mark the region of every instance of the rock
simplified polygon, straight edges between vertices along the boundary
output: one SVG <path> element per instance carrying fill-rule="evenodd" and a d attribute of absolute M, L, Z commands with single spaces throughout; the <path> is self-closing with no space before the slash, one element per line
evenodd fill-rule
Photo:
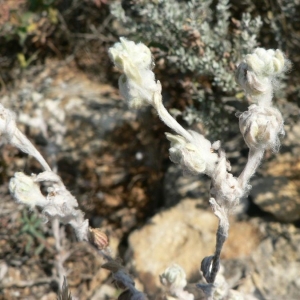
<path fill-rule="evenodd" d="M 214 252 L 215 242 L 215 234 L 217 226 L 217 219 L 212 212 L 196 208 L 200 201 L 186 199 L 174 207 L 164 211 L 156 215 L 142 228 L 133 232 L 129 238 L 129 249 L 126 256 L 126 260 L 128 264 L 138 275 L 138 277 L 143 284 L 147 293 L 156 293 L 160 286 L 159 274 L 162 274 L 167 267 L 173 263 L 179 264 L 185 271 L 189 280 L 199 276 L 199 269 L 202 259 L 206 256 L 210 255 Z"/>
<path fill-rule="evenodd" d="M 178 204 L 156 215 L 142 228 L 133 232 L 129 238 L 129 249 L 126 256 L 126 260 L 129 266 L 134 272 L 143 284 L 147 293 L 152 294 L 157 292 L 161 288 L 158 275 L 163 273 L 165 269 L 173 263 L 180 265 L 185 270 L 189 284 L 200 279 L 199 272 L 200 264 L 203 258 L 214 253 L 215 247 L 215 242 L 218 220 L 214 214 L 209 210 L 204 210 L 197 207 L 204 201 L 202 200 L 185 199 Z M 249 256 L 256 248 L 260 241 L 261 235 L 256 224 L 249 222 L 238 222 L 232 217 L 230 221 L 231 225 L 229 235 L 229 239 L 225 244 L 223 250 L 222 259 L 244 258 Z M 231 280 L 233 286 L 240 280 L 245 272 L 245 264 L 240 264 L 240 270 L 237 276 L 230 274 Z"/>
<path fill-rule="evenodd" d="M 221 259 L 231 260 L 244 259 L 250 256 L 259 244 L 263 237 L 262 233 L 261 233 L 257 222 L 253 221 L 236 221 L 233 215 L 230 219 L 230 223 L 229 234 L 228 238 L 222 250 Z"/>
<path fill-rule="evenodd" d="M 300 279 L 300 229 L 291 224 L 282 224 L 273 222 L 266 226 L 266 238 L 259 246 L 252 256 L 253 266 L 252 265 L 253 271 L 251 277 L 256 287 L 257 293 L 261 295 L 261 299 L 286 299 L 295 300 L 299 299 Z"/>
<path fill-rule="evenodd" d="M 296 157 L 289 153 L 277 155 L 277 157 L 270 162 L 269 161 L 262 172 L 263 177 L 256 178 L 253 182 L 253 187 L 251 194 L 256 205 L 258 205 L 261 209 L 274 215 L 278 220 L 286 222 L 293 222 L 300 219 L 300 199 L 299 195 L 300 189 L 299 190 L 300 182 L 300 164 Z"/>
<path fill-rule="evenodd" d="M 286 136 L 282 141 L 282 146 L 279 153 L 273 155 L 271 160 L 264 159 L 261 167 L 258 171 L 258 175 L 251 180 L 252 187 L 251 195 L 256 205 L 257 205 L 264 211 L 271 213 L 277 219 L 280 221 L 289 222 L 300 220 L 300 147 L 300 124 L 299 122 L 295 124 L 290 124 L 285 127 Z M 268 157 L 268 153 L 264 156 Z"/>
<path fill-rule="evenodd" d="M 114 299 L 116 296 L 116 289 L 110 285 L 104 284 L 103 283 L 100 287 L 94 294 L 90 299 L 92 300 L 103 299 Z"/>

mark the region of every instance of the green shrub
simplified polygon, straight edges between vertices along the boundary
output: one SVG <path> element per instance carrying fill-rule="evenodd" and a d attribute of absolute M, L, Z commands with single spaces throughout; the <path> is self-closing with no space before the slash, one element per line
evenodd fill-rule
<path fill-rule="evenodd" d="M 236 63 L 246 54 L 257 46 L 257 35 L 262 24 L 260 17 L 253 18 L 247 13 L 243 14 L 241 20 L 232 19 L 228 0 L 219 0 L 216 5 L 213 0 L 199 1 L 194 0 L 188 1 L 169 0 L 147 1 L 139 1 L 123 1 L 124 4 L 117 2 L 111 5 L 111 12 L 126 30 L 123 34 L 129 36 L 136 41 L 141 41 L 154 49 L 156 53 L 156 61 L 159 66 L 167 69 L 170 77 L 170 71 L 174 74 L 176 81 L 175 85 L 181 84 L 187 94 L 193 101 L 186 108 L 182 116 L 190 125 L 195 121 L 201 121 L 207 126 L 213 129 L 213 134 L 220 130 L 227 130 L 223 120 L 229 116 L 228 112 L 232 113 L 232 108 L 235 104 L 237 98 L 243 97 L 236 86 L 234 78 Z M 165 78 L 160 78 L 163 84 Z M 173 110 L 175 114 L 182 114 Z"/>

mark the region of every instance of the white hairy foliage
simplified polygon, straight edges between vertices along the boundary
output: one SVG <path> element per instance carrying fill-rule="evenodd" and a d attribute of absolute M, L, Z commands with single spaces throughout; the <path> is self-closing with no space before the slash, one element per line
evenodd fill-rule
<path fill-rule="evenodd" d="M 160 82 L 155 80 L 155 76 L 152 70 L 154 65 L 150 50 L 142 43 L 137 44 L 122 37 L 109 51 L 110 57 L 118 69 L 124 73 L 119 80 L 120 91 L 130 106 L 136 108 L 146 104 L 154 107 L 162 121 L 177 134 L 166 133 L 166 137 L 171 143 L 169 151 L 171 160 L 181 166 L 185 174 L 196 175 L 203 173 L 211 177 L 212 181 L 209 201 L 213 211 L 219 219 L 215 254 L 204 258 L 200 267 L 208 284 L 202 290 L 212 292 L 220 264 L 220 254 L 224 243 L 228 235 L 229 226 L 228 215 L 238 204 L 240 199 L 249 189 L 249 180 L 256 170 L 262 159 L 265 150 L 270 148 L 277 152 L 280 144 L 279 135 L 284 135 L 283 124 L 283 119 L 280 112 L 272 106 L 273 87 L 274 81 L 279 74 L 286 70 L 288 63 L 280 50 L 266 50 L 258 47 L 252 54 L 247 55 L 237 70 L 236 79 L 238 83 L 257 103 L 250 106 L 247 111 L 239 114 L 239 123 L 241 132 L 249 149 L 249 155 L 247 163 L 239 177 L 233 176 L 230 172 L 231 168 L 219 141 L 212 143 L 198 132 L 186 130 L 171 116 L 162 103 L 161 86 Z M 45 170 L 40 174 L 28 176 L 21 172 L 17 172 L 10 182 L 9 187 L 11 193 L 16 200 L 32 208 L 36 206 L 41 207 L 43 215 L 48 219 L 71 224 L 74 229 L 79 240 L 89 241 L 89 223 L 80 209 L 77 201 L 66 188 L 59 176 L 53 172 L 45 160 L 28 139 L 17 128 L 14 114 L 0 105 L 0 135 L 4 143 L 9 143 L 37 159 Z M 172 265 L 160 277 L 162 284 L 167 287 L 171 295 L 181 300 L 193 300 L 194 296 L 183 289 L 187 285 L 185 271 L 179 265 Z M 144 294 L 135 289 L 133 280 L 120 268 L 112 274 L 115 280 L 123 283 L 128 289 L 132 299 L 140 300 L 147 298 Z M 227 285 L 220 282 L 215 294 L 221 297 L 228 297 L 229 293 Z M 46 196 L 41 193 L 41 185 L 44 181 L 49 185 Z"/>
<path fill-rule="evenodd" d="M 162 121 L 177 134 L 166 133 L 166 137 L 171 143 L 169 151 L 171 161 L 178 164 L 182 167 L 184 174 L 196 175 L 201 173 L 205 173 L 212 178 L 210 203 L 214 213 L 219 219 L 215 254 L 204 258 L 201 265 L 201 269 L 208 284 L 205 288 L 199 286 L 208 296 L 212 297 L 212 285 L 216 279 L 220 264 L 220 254 L 224 243 L 227 238 L 229 229 L 228 214 L 238 205 L 239 201 L 250 189 L 249 180 L 261 162 L 265 149 L 270 148 L 277 152 L 280 144 L 278 136 L 284 134 L 283 125 L 283 119 L 280 112 L 272 106 L 273 87 L 274 81 L 279 74 L 286 70 L 287 61 L 280 50 L 266 50 L 262 48 L 255 49 L 253 53 L 246 56 L 243 62 L 239 65 L 236 75 L 236 81 L 257 103 L 250 106 L 248 111 L 239 114 L 239 123 L 241 132 L 250 150 L 247 164 L 239 177 L 234 177 L 230 172 L 231 168 L 224 151 L 220 146 L 220 142 L 212 143 L 197 132 L 185 130 L 168 112 L 162 104 L 161 86 L 159 81 L 155 82 L 154 74 L 150 69 L 151 53 L 146 50 L 146 46 L 127 41 L 121 37 L 121 42 L 112 47 L 110 51 L 110 56 L 117 68 L 124 72 L 119 81 L 121 93 L 131 106 L 137 107 L 141 104 L 150 104 L 155 108 Z M 160 277 L 162 284 L 168 287 L 170 294 L 178 299 L 193 299 L 183 289 L 186 284 L 185 274 L 181 267 L 173 265 L 164 272 Z M 229 295 L 229 291 L 225 283 L 224 288 L 219 286 L 218 294 L 220 299 Z M 136 52 L 140 49 L 140 55 Z"/>

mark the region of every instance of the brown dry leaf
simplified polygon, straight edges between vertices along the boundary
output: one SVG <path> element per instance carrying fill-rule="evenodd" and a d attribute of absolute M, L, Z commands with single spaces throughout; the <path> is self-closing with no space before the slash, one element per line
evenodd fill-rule
<path fill-rule="evenodd" d="M 108 247 L 109 243 L 109 240 L 106 234 L 98 228 L 91 228 L 90 226 L 89 230 L 91 237 L 91 243 L 96 246 L 98 250 L 102 250 Z"/>

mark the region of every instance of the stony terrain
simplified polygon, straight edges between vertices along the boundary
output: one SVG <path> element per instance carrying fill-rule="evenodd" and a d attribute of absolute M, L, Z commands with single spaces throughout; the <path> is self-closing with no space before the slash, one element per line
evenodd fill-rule
<path fill-rule="evenodd" d="M 20 129 L 29 136 L 77 199 L 93 227 L 100 227 L 108 234 L 112 250 L 123 262 L 135 279 L 137 286 L 152 298 L 162 292 L 158 275 L 172 263 L 179 263 L 185 270 L 191 285 L 200 279 L 199 266 L 203 257 L 213 253 L 217 221 L 208 204 L 209 183 L 206 178 L 183 178 L 181 171 L 168 160 L 168 144 L 164 136 L 166 129 L 151 110 L 129 111 L 115 88 L 90 78 L 76 67 L 72 61 L 49 61 L 43 66 L 29 68 L 14 82 L 14 87 L 2 92 L 0 103 L 15 111 Z M 300 162 L 299 124 L 290 117 L 299 114 L 299 109 L 291 104 L 279 103 L 286 120 L 286 136 L 280 153 L 275 155 L 268 151 L 259 172 L 252 180 L 253 188 L 248 198 L 243 201 L 239 211 L 232 217 L 230 235 L 224 249 L 222 262 L 225 276 L 231 287 L 262 299 L 270 300 L 299 299 L 300 277 L 300 230 L 299 226 L 300 214 L 299 186 Z M 0 299 L 56 299 L 57 286 L 55 262 L 56 258 L 55 243 L 52 233 L 51 224 L 38 223 L 34 217 L 39 215 L 38 211 L 27 212 L 26 208 L 16 204 L 8 193 L 8 180 L 15 172 L 21 170 L 29 174 L 39 172 L 41 168 L 35 161 L 8 145 L 1 146 L 0 258 Z M 61 233 L 65 253 L 68 257 L 64 266 L 68 272 L 68 282 L 74 299 L 116 299 L 120 289 L 111 282 L 109 271 L 99 268 L 104 261 L 86 244 L 77 243 L 70 227 L 61 226 Z M 241 137 L 237 135 L 224 145 L 236 173 L 240 172 L 246 157 Z M 29 223 L 36 229 L 29 231 L 24 228 Z"/>

